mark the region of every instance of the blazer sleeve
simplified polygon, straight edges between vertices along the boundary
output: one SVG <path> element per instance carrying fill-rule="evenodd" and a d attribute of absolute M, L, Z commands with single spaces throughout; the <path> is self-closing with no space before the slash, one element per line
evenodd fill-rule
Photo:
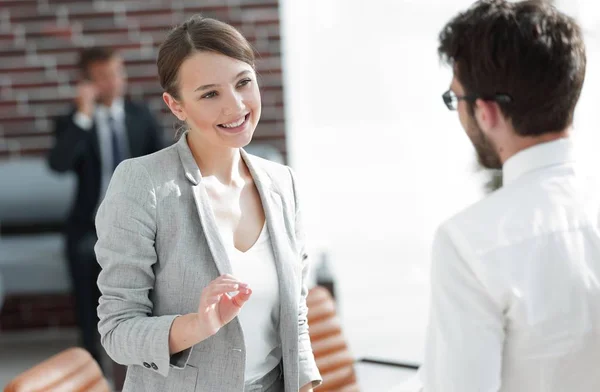
<path fill-rule="evenodd" d="M 95 136 L 89 131 L 78 126 L 74 119 L 74 114 L 62 116 L 55 119 L 54 124 L 54 144 L 48 154 L 48 163 L 51 169 L 58 172 L 64 172 L 74 170 L 91 143 L 91 138 Z"/>
<path fill-rule="evenodd" d="M 289 168 L 293 186 L 296 213 L 295 214 L 295 233 L 299 251 L 299 260 L 302 266 L 302 283 L 298 317 L 299 331 L 299 387 L 312 383 L 313 388 L 321 384 L 322 379 L 316 364 L 313 353 L 309 335 L 309 329 L 307 317 L 308 309 L 306 303 L 306 299 L 308 292 L 307 283 L 309 268 L 309 258 L 306 250 L 305 235 L 302 223 L 301 209 L 296 185 L 295 176 L 293 170 Z"/>
<path fill-rule="evenodd" d="M 113 360 L 124 365 L 141 365 L 166 377 L 171 367 L 184 368 L 192 349 L 170 356 L 169 351 L 169 335 L 172 324 L 177 315 L 153 316 L 153 305 L 148 295 L 154 287 L 155 277 L 152 266 L 158 261 L 155 246 L 155 239 L 157 231 L 157 198 L 150 176 L 145 168 L 135 160 L 126 160 L 118 166 L 111 180 L 109 188 L 96 216 L 96 224 L 98 239 L 95 250 L 101 269 L 98 280 L 98 286 L 101 292 L 98 309 L 99 329 L 102 345 Z"/>

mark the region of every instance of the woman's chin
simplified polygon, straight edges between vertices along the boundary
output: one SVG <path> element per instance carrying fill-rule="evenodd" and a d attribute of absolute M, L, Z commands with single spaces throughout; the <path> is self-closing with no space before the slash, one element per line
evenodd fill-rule
<path fill-rule="evenodd" d="M 252 140 L 254 132 L 254 127 L 248 127 L 248 129 L 242 132 L 237 133 L 223 132 L 219 131 L 221 138 L 229 147 L 234 148 L 242 148 L 248 145 Z"/>

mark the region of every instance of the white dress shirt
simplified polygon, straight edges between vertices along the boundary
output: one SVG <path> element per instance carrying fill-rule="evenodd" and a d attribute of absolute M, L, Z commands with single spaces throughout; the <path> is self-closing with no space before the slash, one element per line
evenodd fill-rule
<path fill-rule="evenodd" d="M 76 125 L 85 130 L 90 130 L 95 122 L 96 126 L 102 171 L 101 176 L 101 194 L 100 201 L 102 200 L 107 189 L 114 170 L 113 163 L 113 157 L 111 139 L 111 132 L 109 122 L 109 115 L 113 118 L 116 125 L 116 131 L 119 136 L 119 140 L 123 145 L 121 146 L 127 158 L 129 152 L 128 139 L 126 133 L 124 103 L 123 99 L 120 98 L 113 101 L 112 105 L 108 107 L 100 104 L 96 105 L 93 119 L 86 115 L 80 112 L 75 113 L 73 119 Z"/>
<path fill-rule="evenodd" d="M 252 295 L 242 308 L 238 316 L 244 334 L 246 346 L 246 356 L 245 379 L 246 383 L 251 383 L 263 377 L 280 364 L 282 357 L 281 344 L 278 330 L 280 301 L 279 300 L 279 283 L 270 236 L 265 223 L 256 243 L 246 252 L 239 251 L 227 237 L 223 236 L 232 267 L 234 276 L 249 285 L 252 290 Z"/>
<path fill-rule="evenodd" d="M 450 219 L 439 228 L 435 238 L 432 257 L 431 306 L 424 363 L 420 373 L 424 392 L 600 392 L 600 235 L 599 228 L 600 194 L 597 182 L 585 176 L 574 158 L 574 149 L 571 139 L 563 139 L 538 145 L 520 152 L 506 161 L 503 171 L 504 187 Z"/>

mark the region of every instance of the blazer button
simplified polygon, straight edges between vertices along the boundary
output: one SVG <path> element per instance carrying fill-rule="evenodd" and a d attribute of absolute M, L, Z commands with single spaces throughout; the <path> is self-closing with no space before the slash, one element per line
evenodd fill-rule
<path fill-rule="evenodd" d="M 157 370 L 158 370 L 158 368 L 156 364 L 155 363 L 151 363 L 151 365 L 152 369 Z"/>
<path fill-rule="evenodd" d="M 144 361 L 143 366 L 146 368 L 150 368 L 151 367 L 149 363 L 145 362 Z"/>

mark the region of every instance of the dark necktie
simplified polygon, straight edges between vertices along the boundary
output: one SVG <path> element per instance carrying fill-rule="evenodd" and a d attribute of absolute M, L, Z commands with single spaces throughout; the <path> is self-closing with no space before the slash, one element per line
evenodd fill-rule
<path fill-rule="evenodd" d="M 113 171 L 117 166 L 124 158 L 123 147 L 119 135 L 117 131 L 116 124 L 114 117 L 109 115 L 108 120 L 110 130 L 111 138 L 111 142 L 113 162 Z"/>

